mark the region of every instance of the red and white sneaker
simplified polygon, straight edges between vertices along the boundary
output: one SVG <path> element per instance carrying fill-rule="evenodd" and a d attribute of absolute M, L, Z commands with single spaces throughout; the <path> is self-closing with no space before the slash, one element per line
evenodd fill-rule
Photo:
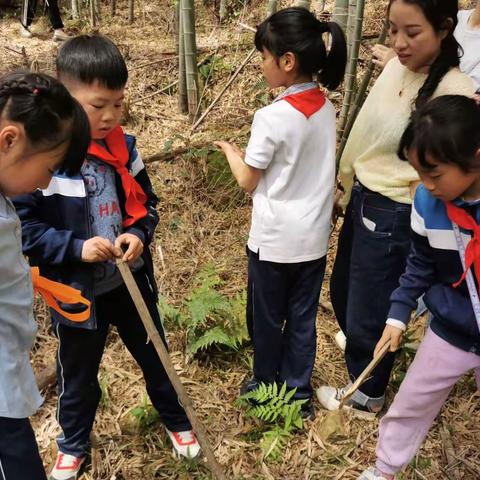
<path fill-rule="evenodd" d="M 173 432 L 167 429 L 166 430 L 168 435 L 173 445 L 175 452 L 177 456 L 182 456 L 189 459 L 193 459 L 198 456 L 201 448 L 195 435 L 192 430 L 176 432 Z"/>
<path fill-rule="evenodd" d="M 49 475 L 49 480 L 76 480 L 81 468 L 85 458 L 78 458 L 74 456 L 58 452 L 56 461 L 55 465 Z"/>

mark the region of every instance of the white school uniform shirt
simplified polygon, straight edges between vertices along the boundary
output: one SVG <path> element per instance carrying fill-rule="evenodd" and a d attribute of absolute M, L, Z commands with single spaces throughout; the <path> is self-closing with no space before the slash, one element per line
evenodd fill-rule
<path fill-rule="evenodd" d="M 264 172 L 253 194 L 252 224 L 248 241 L 248 248 L 259 255 L 260 260 L 282 263 L 297 263 L 319 259 L 327 254 L 334 191 L 336 134 L 335 129 L 335 110 L 328 98 L 319 110 L 309 116 L 290 104 L 285 97 L 319 88 L 312 82 L 290 87 L 270 105 L 257 111 L 254 117 L 249 143 L 246 150 L 245 160 L 247 164 Z"/>
<path fill-rule="evenodd" d="M 30 361 L 29 354 L 35 338 L 37 327 L 33 317 L 33 292 L 30 268 L 22 253 L 20 221 L 10 200 L 0 193 L 0 376 L 0 417 L 20 419 L 25 418 L 35 413 L 42 403 L 42 398 L 39 393 Z"/>
<path fill-rule="evenodd" d="M 460 10 L 458 13 L 458 24 L 455 31 L 455 36 L 458 42 L 462 46 L 464 53 L 460 60 L 460 69 L 471 77 L 475 84 L 476 90 L 480 90 L 480 28 L 472 29 L 468 23 L 471 16 L 474 10 Z"/>

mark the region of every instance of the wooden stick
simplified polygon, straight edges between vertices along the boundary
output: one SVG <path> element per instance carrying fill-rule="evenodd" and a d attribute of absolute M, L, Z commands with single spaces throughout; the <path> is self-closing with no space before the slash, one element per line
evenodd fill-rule
<path fill-rule="evenodd" d="M 128 265 L 121 260 L 117 260 L 117 265 L 138 312 L 147 332 L 148 336 L 155 348 L 168 376 L 191 423 L 214 477 L 218 480 L 226 480 L 223 470 L 221 466 L 216 459 L 207 437 L 205 429 L 195 414 L 193 405 L 183 385 L 174 368 L 169 355 L 161 338 L 159 332 L 154 323 L 139 289 Z"/>
<path fill-rule="evenodd" d="M 381 349 L 368 365 L 365 369 L 347 391 L 344 395 L 340 403 L 339 410 L 343 407 L 345 403 L 358 389 L 368 378 L 372 372 L 378 364 L 384 357 L 389 350 L 391 342 L 390 343 L 390 339 Z"/>
<path fill-rule="evenodd" d="M 222 90 L 212 102 L 199 119 L 195 123 L 190 131 L 192 132 L 200 125 L 219 100 L 227 90 L 236 78 L 247 64 L 256 51 L 256 48 L 253 48 L 248 54 L 242 63 L 231 77 L 225 86 Z"/>

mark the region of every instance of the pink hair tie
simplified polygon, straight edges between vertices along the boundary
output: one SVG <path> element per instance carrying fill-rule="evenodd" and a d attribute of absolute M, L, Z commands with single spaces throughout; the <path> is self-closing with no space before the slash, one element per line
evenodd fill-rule
<path fill-rule="evenodd" d="M 34 88 L 32 91 L 32 92 L 34 95 L 38 95 L 40 92 L 38 88 Z"/>

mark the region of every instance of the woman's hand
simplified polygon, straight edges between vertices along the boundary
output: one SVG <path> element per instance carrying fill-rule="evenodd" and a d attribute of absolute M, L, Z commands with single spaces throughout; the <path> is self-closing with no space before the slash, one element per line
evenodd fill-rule
<path fill-rule="evenodd" d="M 383 69 L 390 60 L 396 56 L 396 54 L 393 49 L 380 44 L 377 44 L 372 47 L 373 63 L 375 64 Z"/>

